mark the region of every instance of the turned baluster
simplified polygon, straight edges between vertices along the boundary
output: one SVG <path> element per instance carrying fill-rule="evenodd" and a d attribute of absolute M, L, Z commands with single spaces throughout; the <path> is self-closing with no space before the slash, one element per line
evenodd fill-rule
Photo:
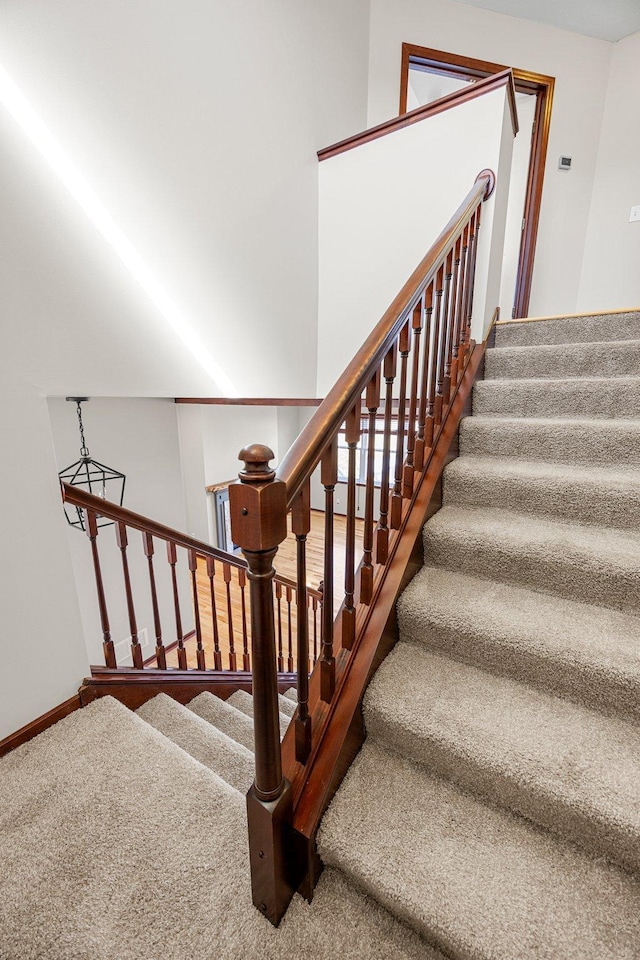
<path fill-rule="evenodd" d="M 188 549 L 188 568 L 191 574 L 192 592 L 192 601 L 194 614 L 196 637 L 196 651 L 197 669 L 202 670 L 206 670 L 205 653 L 202 640 L 202 634 L 199 607 L 199 603 L 197 579 L 197 555 L 195 550 Z"/>
<path fill-rule="evenodd" d="M 282 610 L 281 606 L 282 600 L 282 584 L 276 580 L 275 585 L 275 595 L 277 603 L 277 653 L 277 658 L 278 672 L 284 672 L 283 636 L 282 638 Z"/>
<path fill-rule="evenodd" d="M 393 398 L 393 387 L 395 378 L 397 357 L 397 342 L 395 342 L 384 357 L 383 366 L 383 372 L 386 388 L 384 406 L 384 425 L 382 467 L 381 474 L 379 523 L 376 533 L 376 563 L 385 564 L 388 557 L 388 539 L 389 535 L 388 522 L 390 458 L 390 444 Z"/>
<path fill-rule="evenodd" d="M 110 627 L 103 582 L 97 540 L 98 533 L 97 516 L 94 510 L 83 509 L 85 523 L 84 526 L 90 541 L 98 601 L 98 605 L 103 639 L 103 650 L 106 666 L 110 668 L 117 668 L 114 644 L 110 632 Z"/>
<path fill-rule="evenodd" d="M 318 600 L 315 594 L 312 598 L 312 607 L 313 629 L 313 665 L 316 665 L 318 653 L 318 645 L 317 647 L 318 639 Z"/>
<path fill-rule="evenodd" d="M 297 637 L 296 656 L 298 668 L 297 681 L 298 709 L 295 721 L 295 750 L 296 760 L 301 763 L 306 763 L 311 749 L 311 719 L 308 708 L 309 692 L 309 647 L 308 624 L 308 601 L 306 565 L 306 541 L 311 528 L 310 497 L 310 482 L 307 480 L 301 492 L 296 498 L 292 507 L 292 531 L 296 537 L 297 571 L 296 609 L 297 617 Z"/>
<path fill-rule="evenodd" d="M 420 379 L 420 397 L 418 409 L 418 424 L 414 455 L 414 466 L 416 471 L 422 471 L 424 464 L 425 447 L 431 446 L 433 432 L 431 422 L 428 443 L 427 439 L 427 428 L 428 390 L 429 376 L 432 353 L 432 318 L 434 307 L 433 301 L 434 295 L 434 285 L 432 282 L 425 291 L 424 334 L 422 348 L 422 361 Z"/>
<path fill-rule="evenodd" d="M 363 535 L 363 559 L 360 574 L 360 601 L 365 604 L 370 604 L 373 593 L 373 557 L 374 511 L 375 464 L 375 448 L 377 412 L 380 404 L 380 368 L 378 368 L 366 388 L 366 405 L 368 412 L 367 445 L 367 457 L 364 528 Z"/>
<path fill-rule="evenodd" d="M 469 287 L 466 308 L 465 350 L 469 350 L 471 343 L 471 331 L 473 304 L 473 299 L 475 283 L 475 275 L 477 255 L 478 240 L 480 225 L 480 205 L 475 214 L 473 232 L 470 245 L 469 257 L 470 261 L 469 280 Z"/>
<path fill-rule="evenodd" d="M 393 491 L 391 498 L 390 525 L 392 529 L 399 529 L 401 523 L 403 495 L 402 491 L 406 410 L 407 362 L 410 350 L 410 324 L 408 320 L 401 329 L 399 340 L 400 366 L 400 374 L 397 427 L 396 434 L 396 448 L 394 482 Z"/>
<path fill-rule="evenodd" d="M 455 314 L 453 346 L 453 355 L 451 371 L 452 384 L 457 385 L 462 374 L 462 358 L 460 354 L 461 338 L 463 326 L 462 317 L 466 276 L 467 240 L 468 224 L 458 240 L 458 282 L 456 291 Z"/>
<path fill-rule="evenodd" d="M 247 795 L 247 807 L 253 902 L 272 923 L 278 924 L 293 894 L 290 876 L 291 851 L 289 847 L 292 814 L 290 783 L 283 777 L 280 746 L 273 596 L 274 558 L 279 545 L 287 536 L 287 504 L 285 483 L 275 479 L 274 471 L 269 468 L 269 461 L 274 455 L 268 447 L 256 444 L 241 451 L 240 458 L 246 464 L 240 475 L 241 484 L 232 484 L 229 489 L 233 541 L 240 545 L 247 561 L 250 590 L 252 685 L 254 708 L 255 780 Z"/>
<path fill-rule="evenodd" d="M 355 641 L 356 611 L 354 603 L 355 579 L 355 530 L 356 508 L 356 451 L 360 439 L 361 421 L 361 403 L 359 398 L 357 403 L 347 417 L 345 425 L 345 437 L 348 447 L 348 471 L 345 551 L 345 575 L 344 584 L 345 596 L 342 614 L 342 647 L 351 650 Z"/>
<path fill-rule="evenodd" d="M 432 447 L 433 441 L 435 424 L 438 420 L 438 400 L 437 387 L 439 352 L 439 347 L 441 336 L 442 301 L 444 278 L 444 271 L 442 267 L 437 274 L 435 303 L 434 308 L 433 335 L 430 354 L 429 373 L 429 381 L 427 395 L 427 411 L 425 427 L 425 447 Z M 440 410 L 441 408 L 441 395 L 440 397 Z"/>
<path fill-rule="evenodd" d="M 402 484 L 402 494 L 404 498 L 410 498 L 413 494 L 416 435 L 416 420 L 419 392 L 419 369 L 422 322 L 425 300 L 424 294 L 421 300 L 413 307 L 411 324 L 413 333 L 412 354 L 411 384 L 408 421 L 407 428 L 407 456 L 403 471 Z"/>
<path fill-rule="evenodd" d="M 437 376 L 434 418 L 436 424 L 441 423 L 443 412 L 446 358 L 448 331 L 448 311 L 452 273 L 452 259 L 450 253 L 445 260 L 443 296 L 440 305 L 439 336 L 437 362 Z"/>
<path fill-rule="evenodd" d="M 176 544 L 172 541 L 167 541 L 167 556 L 171 569 L 171 573 L 176 629 L 178 664 L 178 669 L 187 670 L 187 655 L 184 646 L 184 637 L 182 628 L 182 624 L 176 568 L 177 560 L 177 553 Z"/>
<path fill-rule="evenodd" d="M 457 293 L 459 266 L 460 261 L 457 255 L 457 240 L 450 254 L 449 260 L 451 272 L 447 310 L 445 319 L 446 327 L 443 395 L 444 403 L 448 405 L 451 395 L 451 375 L 455 322 L 455 312 Z"/>
<path fill-rule="evenodd" d="M 249 641 L 247 625 L 246 604 L 245 590 L 246 586 L 246 571 L 242 568 L 238 568 L 237 573 L 241 599 L 242 634 L 243 644 L 243 670 L 247 671 L 251 671 L 249 648 Z"/>
<path fill-rule="evenodd" d="M 214 645 L 214 670 L 222 670 L 222 657 L 219 640 L 219 631 L 214 580 L 215 574 L 215 562 L 213 557 L 208 556 L 206 560 L 207 574 L 209 580 L 212 622 Z"/>
<path fill-rule="evenodd" d="M 463 287 L 464 287 L 461 306 L 460 331 L 459 364 L 461 369 L 464 365 L 467 348 L 466 339 L 471 280 L 472 256 L 472 241 L 474 233 L 475 217 L 475 212 L 467 225 L 465 241 L 466 245 L 465 270 Z"/>
<path fill-rule="evenodd" d="M 232 598 L 231 589 L 232 573 L 232 569 L 229 563 L 223 561 L 223 578 L 225 585 L 228 628 L 229 656 L 229 668 L 232 672 L 237 670 L 237 657 L 235 649 L 235 639 Z"/>
<path fill-rule="evenodd" d="M 157 667 L 160 669 L 166 669 L 166 651 L 162 639 L 161 625 L 154 570 L 153 563 L 154 547 L 152 534 L 145 531 L 142 534 L 144 552 L 148 562 L 148 568 L 156 645 L 155 650 Z"/>
<path fill-rule="evenodd" d="M 294 668 L 293 647 L 292 612 L 291 608 L 292 606 L 293 592 L 291 587 L 287 585 L 285 589 L 285 597 L 287 605 L 287 672 L 293 672 Z"/>
<path fill-rule="evenodd" d="M 331 702 L 335 687 L 335 660 L 333 652 L 334 628 L 334 493 L 337 480 L 337 443 L 335 438 L 321 459 L 321 480 L 325 493 L 324 565 L 322 616 L 322 649 L 320 663 L 320 675 L 321 699 L 325 702 Z"/>
<path fill-rule="evenodd" d="M 126 526 L 124 522 L 118 521 L 115 525 L 116 538 L 117 544 L 121 552 L 122 566 L 128 617 L 131 636 L 131 655 L 134 668 L 139 669 L 143 668 L 142 650 L 139 642 L 134 604 L 129 570 L 127 553 L 128 539 Z"/>

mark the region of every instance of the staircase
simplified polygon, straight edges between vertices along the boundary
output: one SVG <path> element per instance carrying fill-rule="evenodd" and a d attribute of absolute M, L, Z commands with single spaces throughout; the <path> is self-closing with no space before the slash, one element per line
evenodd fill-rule
<path fill-rule="evenodd" d="M 495 349 L 487 351 L 485 381 L 475 385 L 473 413 L 461 426 L 461 456 L 444 473 L 444 506 L 424 528 L 425 566 L 405 592 L 399 605 L 400 641 L 370 684 L 364 706 L 367 740 L 324 819 L 319 838 L 321 858 L 452 959 L 619 960 L 640 956 L 640 505 L 640 313 L 498 324 Z"/>
<path fill-rule="evenodd" d="M 475 386 L 472 414 L 460 427 L 460 456 L 445 469 L 443 507 L 424 528 L 425 564 L 399 602 L 400 640 L 374 676 L 364 699 L 366 740 L 322 822 L 317 844 L 325 868 L 310 906 L 296 895 L 278 930 L 251 905 L 245 794 L 254 777 L 253 699 L 239 689 L 226 702 L 205 691 L 184 706 L 161 693 L 134 712 L 107 696 L 78 711 L 0 760 L 0 960 L 171 960 L 300 956 L 430 960 L 639 960 L 640 947 L 640 312 L 498 324 L 495 347 L 485 353 L 485 380 Z M 295 690 L 278 697 L 280 736 L 296 712 Z"/>

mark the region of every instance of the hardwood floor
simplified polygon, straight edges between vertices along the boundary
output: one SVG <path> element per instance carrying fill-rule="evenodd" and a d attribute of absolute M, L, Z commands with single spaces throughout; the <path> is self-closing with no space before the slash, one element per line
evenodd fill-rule
<path fill-rule="evenodd" d="M 207 668 L 214 668 L 214 622 L 211 609 L 215 603 L 219 645 L 223 669 L 244 669 L 243 656 L 250 651 L 249 631 L 250 617 L 249 584 L 242 585 L 243 577 L 236 568 L 216 563 L 215 568 L 213 600 L 205 561 L 199 561 L 197 573 L 198 606 Z M 276 600 L 276 633 L 278 640 L 279 669 L 295 671 L 297 667 L 296 648 L 297 612 L 293 592 L 283 588 L 281 597 Z M 306 541 L 307 586 L 317 589 L 324 577 L 324 512 L 311 510 L 311 531 Z M 343 516 L 334 516 L 334 613 L 339 610 L 344 594 L 346 521 Z M 275 563 L 277 574 L 292 581 L 297 579 L 296 542 L 294 535 L 290 531 L 288 537 L 279 548 Z M 314 638 L 317 651 L 320 643 L 320 608 L 310 598 L 308 616 L 310 651 L 313 658 Z M 197 668 L 195 635 L 185 643 L 189 668 Z M 362 555 L 363 521 L 356 518 L 356 565 Z M 167 667 L 178 667 L 177 650 L 167 652 Z"/>

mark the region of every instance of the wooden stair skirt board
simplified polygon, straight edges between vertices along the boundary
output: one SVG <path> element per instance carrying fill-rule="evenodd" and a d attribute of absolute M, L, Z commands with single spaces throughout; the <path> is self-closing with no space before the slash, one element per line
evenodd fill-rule
<path fill-rule="evenodd" d="M 252 674 L 245 671 L 209 671 L 168 669 L 164 670 L 147 669 L 143 671 L 123 668 L 92 667 L 92 676 L 84 679 L 79 695 L 82 707 L 103 696 L 112 696 L 134 711 L 148 700 L 160 693 L 164 693 L 184 705 L 203 692 L 209 692 L 226 701 L 237 689 L 252 693 Z M 282 693 L 296 685 L 297 675 L 293 673 L 278 673 L 278 690 Z"/>
<path fill-rule="evenodd" d="M 387 572 L 380 591 L 369 608 L 369 618 L 358 644 L 357 653 L 338 685 L 330 706 L 318 699 L 311 720 L 320 725 L 324 715 L 326 719 L 320 740 L 313 752 L 311 769 L 295 761 L 295 725 L 290 726 L 282 741 L 282 760 L 284 776 L 291 782 L 295 809 L 293 821 L 295 862 L 294 867 L 298 892 L 310 902 L 322 868 L 316 847 L 316 835 L 323 815 L 365 739 L 362 703 L 369 681 L 398 639 L 396 604 L 399 596 L 424 563 L 422 530 L 425 523 L 442 505 L 441 479 L 445 467 L 458 456 L 458 433 L 461 419 L 471 413 L 472 392 L 475 382 L 483 377 L 485 349 L 494 342 L 497 310 L 485 343 L 473 346 L 464 375 L 459 383 L 449 413 L 430 455 L 430 462 L 416 495 L 394 554 L 389 559 Z M 337 671 L 347 652 L 341 649 L 341 638 L 338 618 L 334 641 Z"/>

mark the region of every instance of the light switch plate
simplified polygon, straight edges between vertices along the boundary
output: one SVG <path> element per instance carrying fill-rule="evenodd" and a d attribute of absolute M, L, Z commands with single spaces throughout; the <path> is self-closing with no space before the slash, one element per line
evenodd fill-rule
<path fill-rule="evenodd" d="M 632 207 L 630 212 L 629 221 L 630 222 L 640 221 L 640 205 L 635 205 L 637 206 Z"/>

